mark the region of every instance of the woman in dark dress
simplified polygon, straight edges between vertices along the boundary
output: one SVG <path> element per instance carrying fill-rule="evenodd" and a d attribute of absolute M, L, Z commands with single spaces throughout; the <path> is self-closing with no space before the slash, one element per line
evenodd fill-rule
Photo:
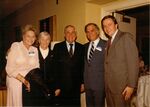
<path fill-rule="evenodd" d="M 58 90 L 55 91 L 55 76 L 53 70 L 53 54 L 51 48 L 50 49 L 51 38 L 49 33 L 44 31 L 45 32 L 41 32 L 39 35 L 39 39 L 38 37 L 39 41 L 38 39 L 39 44 L 38 48 L 39 56 L 40 67 L 41 73 L 43 79 L 46 83 L 50 90 L 51 94 L 51 99 L 47 102 L 49 106 L 50 105 L 54 105 L 54 99 L 56 94 L 57 97 L 58 93 Z"/>

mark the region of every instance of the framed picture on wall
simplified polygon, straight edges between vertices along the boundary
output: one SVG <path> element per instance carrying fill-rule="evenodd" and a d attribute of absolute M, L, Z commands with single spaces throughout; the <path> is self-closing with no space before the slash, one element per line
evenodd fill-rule
<path fill-rule="evenodd" d="M 40 32 L 44 31 L 48 31 L 46 32 L 50 33 L 52 41 L 55 40 L 56 40 L 57 37 L 56 32 L 56 15 L 52 16 L 51 16 L 47 18 L 43 19 L 40 20 Z"/>

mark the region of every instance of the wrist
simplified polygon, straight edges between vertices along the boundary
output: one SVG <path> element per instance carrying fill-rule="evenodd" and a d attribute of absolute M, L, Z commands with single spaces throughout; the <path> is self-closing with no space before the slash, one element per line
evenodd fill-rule
<path fill-rule="evenodd" d="M 16 78 L 21 82 L 24 83 L 25 82 L 25 78 L 20 74 L 18 74 Z"/>

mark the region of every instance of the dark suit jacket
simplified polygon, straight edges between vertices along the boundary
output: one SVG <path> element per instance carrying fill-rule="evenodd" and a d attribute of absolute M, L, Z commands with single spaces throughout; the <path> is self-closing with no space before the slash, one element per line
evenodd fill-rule
<path fill-rule="evenodd" d="M 101 39 L 100 40 L 95 50 L 92 58 L 90 63 L 89 63 L 87 58 L 89 43 L 85 44 L 85 59 L 84 57 L 85 61 L 83 62 L 85 62 L 84 75 L 84 79 L 85 87 L 86 89 L 99 90 L 104 91 L 104 56 L 106 44 L 106 41 L 105 41 Z"/>
<path fill-rule="evenodd" d="M 80 43 L 75 42 L 75 49 L 74 54 L 71 58 L 69 55 L 66 44 L 66 41 L 62 41 L 64 42 L 59 43 L 54 46 L 54 51 L 53 49 L 54 55 L 55 66 L 55 70 L 57 77 L 57 81 L 58 79 L 57 85 L 61 90 L 61 96 L 66 97 L 80 97 L 80 86 L 83 80 L 83 66 L 84 60 L 83 62 L 84 54 L 84 49 L 83 45 L 79 44 Z"/>
<path fill-rule="evenodd" d="M 105 78 L 106 88 L 108 88 L 110 89 L 112 93 L 119 93 L 119 94 L 124 90 L 126 86 L 135 87 L 137 82 L 138 74 L 138 53 L 135 42 L 132 37 L 133 37 L 132 35 L 128 33 L 122 32 L 119 30 L 114 39 L 113 42 L 108 51 L 108 56 L 106 52 L 105 57 Z"/>
<path fill-rule="evenodd" d="M 50 89 L 51 87 L 51 90 L 55 88 L 55 78 L 53 66 L 54 66 L 53 55 L 53 53 L 49 47 L 49 52 L 47 57 L 44 59 L 38 47 L 39 57 L 40 69 L 42 72 L 41 71 L 42 77 L 49 87 Z"/>

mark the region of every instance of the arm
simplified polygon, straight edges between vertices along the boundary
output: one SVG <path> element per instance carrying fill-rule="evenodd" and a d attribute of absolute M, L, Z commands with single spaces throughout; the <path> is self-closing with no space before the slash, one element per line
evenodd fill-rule
<path fill-rule="evenodd" d="M 18 80 L 24 84 L 27 88 L 28 91 L 30 86 L 30 85 L 28 81 L 26 80 L 25 79 L 20 73 L 20 71 L 18 67 L 18 64 L 16 64 L 17 59 L 19 55 L 18 53 L 19 51 L 19 44 L 17 43 L 13 43 L 10 49 L 10 53 L 9 51 L 7 61 L 6 67 L 6 71 L 8 76 L 11 77 L 12 77 Z"/>
<path fill-rule="evenodd" d="M 20 74 L 19 73 L 16 77 L 16 79 L 23 83 L 26 87 L 26 91 L 27 89 L 29 93 L 30 91 L 30 85 L 29 81 L 28 81 Z"/>
<path fill-rule="evenodd" d="M 55 88 L 56 89 L 55 92 L 55 96 L 59 96 L 61 91 L 60 86 L 60 78 L 59 73 L 59 69 L 58 65 L 59 67 L 58 59 L 59 53 L 56 45 L 55 44 L 53 51 L 53 59 L 54 63 L 53 61 L 54 68 L 53 66 L 54 74 Z"/>
<path fill-rule="evenodd" d="M 15 64 L 18 54 L 17 55 L 18 49 L 18 44 L 17 43 L 13 43 L 11 46 L 10 51 L 8 54 L 6 68 L 7 75 L 10 77 L 12 77 L 16 78 L 16 77 L 19 73 L 18 69 L 17 71 L 17 67 L 16 62 Z"/>
<path fill-rule="evenodd" d="M 135 42 L 131 37 L 133 36 L 131 35 L 128 33 L 128 34 L 124 36 L 125 55 L 127 67 L 128 73 L 128 82 L 127 86 L 124 90 L 123 93 L 122 93 L 125 98 L 125 100 L 128 100 L 131 96 L 135 87 L 136 87 L 138 76 L 138 70 L 139 72 L 138 67 L 138 53 L 137 48 Z"/>

